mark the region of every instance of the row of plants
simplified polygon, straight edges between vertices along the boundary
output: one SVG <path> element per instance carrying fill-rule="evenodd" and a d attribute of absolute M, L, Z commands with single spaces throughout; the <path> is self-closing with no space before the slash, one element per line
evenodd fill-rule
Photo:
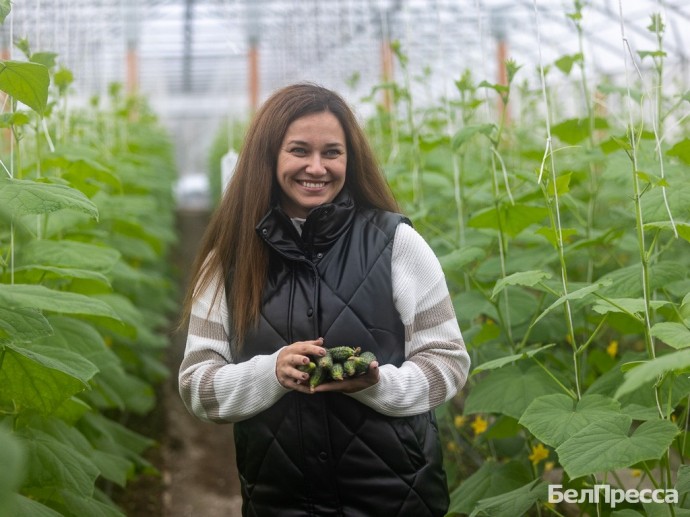
<path fill-rule="evenodd" d="M 661 15 L 651 14 L 648 29 L 659 45 L 620 57 L 631 71 L 627 80 L 616 84 L 588 75 L 584 47 L 585 3 L 576 0 L 568 16 L 581 44 L 570 53 L 531 72 L 511 61 L 506 62 L 508 85 L 479 80 L 466 70 L 456 82 L 455 94 L 432 105 L 418 106 L 411 91 L 430 77 L 412 78 L 403 49 L 395 47 L 401 81 L 376 86 L 368 100 L 374 103 L 383 88 L 393 94 L 395 110 L 381 109 L 366 123 L 396 196 L 441 259 L 474 368 L 462 394 L 439 410 L 452 498 L 450 515 L 513 517 L 518 515 L 675 516 L 690 515 L 690 478 L 688 433 L 690 395 L 690 92 L 668 80 L 663 42 L 665 27 Z M 599 484 L 625 489 L 677 490 L 677 501 L 621 501 L 617 506 L 585 495 Z M 559 504 L 548 501 L 549 484 L 579 495 Z"/>
<path fill-rule="evenodd" d="M 156 403 L 155 388 L 168 374 L 162 355 L 168 343 L 166 332 L 177 305 L 167 253 L 175 240 L 172 189 L 175 173 L 171 143 L 142 98 L 124 95 L 120 85 L 112 85 L 105 100 L 94 96 L 87 107 L 68 106 L 73 77 L 52 52 L 33 51 L 26 39 L 16 43 L 23 59 L 0 61 L 0 84 L 5 108 L 1 115 L 0 186 L 0 466 L 0 515 L 26 516 L 111 516 L 124 515 L 111 498 L 114 487 L 123 487 L 139 473 L 157 473 L 155 468 L 144 456 L 154 441 L 127 427 L 132 417 L 149 413 Z M 2 10 L 3 20 L 10 10 L 8 1 Z"/>

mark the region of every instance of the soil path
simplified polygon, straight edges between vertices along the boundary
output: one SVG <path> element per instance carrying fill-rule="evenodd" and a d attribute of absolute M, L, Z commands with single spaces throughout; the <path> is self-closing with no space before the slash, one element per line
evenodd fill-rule
<path fill-rule="evenodd" d="M 164 517 L 240 517 L 241 501 L 235 461 L 232 425 L 221 425 L 202 422 L 189 414 L 180 399 L 177 388 L 177 372 L 183 355 L 186 337 L 183 332 L 173 333 L 168 365 L 172 374 L 162 388 L 162 404 L 165 409 L 164 435 L 161 444 L 163 476 L 162 513 Z M 179 243 L 174 257 L 175 265 L 180 273 L 180 296 L 189 281 L 187 276 L 199 242 L 207 223 L 209 215 L 206 211 L 179 211 L 178 216 Z"/>

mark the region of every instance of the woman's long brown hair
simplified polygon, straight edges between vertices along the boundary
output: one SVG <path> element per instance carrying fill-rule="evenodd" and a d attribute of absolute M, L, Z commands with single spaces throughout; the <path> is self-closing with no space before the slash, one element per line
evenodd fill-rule
<path fill-rule="evenodd" d="M 366 137 L 351 109 L 339 95 L 323 87 L 309 83 L 301 83 L 282 88 L 274 93 L 256 113 L 247 131 L 234 173 L 205 232 L 194 264 L 182 311 L 182 325 L 188 320 L 194 299 L 216 280 L 218 272 L 223 272 L 223 281 L 218 283 L 215 295 L 217 299 L 228 276 L 233 273 L 228 297 L 234 337 L 239 348 L 247 332 L 258 320 L 262 303 L 262 294 L 268 266 L 268 249 L 255 232 L 255 227 L 268 211 L 278 188 L 275 176 L 278 153 L 285 134 L 291 122 L 306 115 L 328 111 L 336 116 L 344 131 L 347 144 L 347 164 L 345 185 L 349 190 L 357 206 L 377 208 L 398 213 L 399 207 L 380 169 Z"/>

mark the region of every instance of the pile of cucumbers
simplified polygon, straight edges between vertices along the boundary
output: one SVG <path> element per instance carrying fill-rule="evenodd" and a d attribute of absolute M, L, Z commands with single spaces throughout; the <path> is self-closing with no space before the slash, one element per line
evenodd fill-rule
<path fill-rule="evenodd" d="M 300 366 L 298 369 L 309 374 L 309 385 L 312 392 L 320 384 L 330 381 L 341 381 L 346 378 L 353 377 L 367 372 L 369 367 L 372 362 L 377 360 L 374 354 L 368 351 L 362 352 L 360 347 L 338 346 L 336 347 L 326 348 L 326 355 L 317 358 L 311 357 L 310 363 Z"/>

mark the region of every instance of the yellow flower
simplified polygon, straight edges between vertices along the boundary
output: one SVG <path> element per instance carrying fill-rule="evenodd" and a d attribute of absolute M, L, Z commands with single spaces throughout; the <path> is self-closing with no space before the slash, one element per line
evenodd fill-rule
<path fill-rule="evenodd" d="M 465 416 L 460 415 L 456 415 L 454 419 L 454 426 L 459 429 L 460 428 L 465 424 L 466 420 Z"/>
<path fill-rule="evenodd" d="M 634 477 L 640 477 L 642 474 L 642 470 L 640 469 L 631 469 L 631 475 Z"/>
<path fill-rule="evenodd" d="M 541 461 L 546 459 L 549 455 L 549 451 L 544 446 L 542 443 L 538 443 L 537 445 L 532 447 L 532 453 L 528 457 L 534 466 L 538 465 Z"/>
<path fill-rule="evenodd" d="M 459 448 L 456 442 L 452 441 L 451 441 L 447 443 L 447 447 L 448 451 L 452 452 L 456 452 L 460 449 Z"/>
<path fill-rule="evenodd" d="M 544 472 L 548 472 L 552 470 L 553 470 L 554 466 L 555 466 L 555 462 L 551 461 L 547 461 L 544 466 Z"/>
<path fill-rule="evenodd" d="M 612 358 L 615 358 L 617 354 L 618 350 L 618 341 L 616 340 L 612 340 L 609 344 L 606 349 L 606 353 Z"/>
<path fill-rule="evenodd" d="M 488 426 L 488 421 L 483 419 L 479 414 L 474 420 L 471 426 L 474 432 L 475 436 L 479 435 L 483 433 L 487 430 Z"/>

